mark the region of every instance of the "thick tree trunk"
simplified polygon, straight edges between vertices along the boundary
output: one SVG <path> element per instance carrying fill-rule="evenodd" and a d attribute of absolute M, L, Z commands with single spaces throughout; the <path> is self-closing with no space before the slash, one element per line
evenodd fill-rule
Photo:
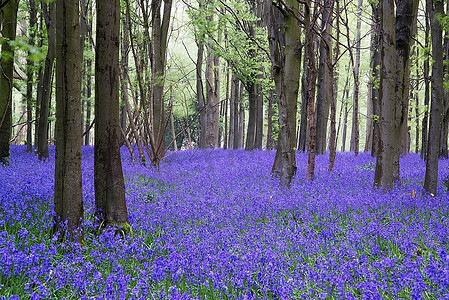
<path fill-rule="evenodd" d="M 407 0 L 405 1 L 398 1 L 396 11 L 396 52 L 397 74 L 396 85 L 397 117 L 399 134 L 399 138 L 401 142 L 400 147 L 395 154 L 395 159 L 394 163 L 395 169 L 395 179 L 399 179 L 400 170 L 399 169 L 399 164 L 400 154 L 406 153 L 409 145 L 408 123 L 410 87 L 410 51 L 413 43 L 414 29 L 416 22 L 418 6 L 418 0 Z"/>
<path fill-rule="evenodd" d="M 396 48 L 394 2 L 393 0 L 384 0 L 381 4 L 381 29 L 383 33 L 381 44 L 381 49 L 382 64 L 380 90 L 380 140 L 375 172 L 374 183 L 375 187 L 388 189 L 393 186 L 394 172 L 394 160 L 395 154 L 399 146 L 398 138 L 399 137 L 395 118 L 397 115 L 395 99 L 396 71 Z"/>
<path fill-rule="evenodd" d="M 8 43 L 9 40 L 15 40 L 16 33 L 18 2 L 17 0 L 9 0 L 1 10 L 0 15 L 2 15 L 2 34 L 4 38 L 1 49 L 0 60 L 0 164 L 9 164 L 10 154 L 10 143 L 12 119 L 12 107 L 13 101 L 12 96 L 14 61 L 14 50 Z"/>
<path fill-rule="evenodd" d="M 96 217 L 98 222 L 103 225 L 116 224 L 122 225 L 128 223 L 128 216 L 125 197 L 125 188 L 121 162 L 120 147 L 119 95 L 119 57 L 120 23 L 120 0 L 109 1 L 105 0 L 100 0 L 96 2 L 97 12 L 96 37 L 95 78 L 95 114 L 96 118 L 95 131 L 95 159 L 94 163 L 95 183 L 95 195 Z"/>
<path fill-rule="evenodd" d="M 296 118 L 300 71 L 299 69 L 300 63 L 298 52 L 300 44 L 300 31 L 294 14 L 299 14 L 299 5 L 297 1 L 291 0 L 287 0 L 287 4 L 292 11 L 283 15 L 269 2 L 269 35 L 270 49 L 272 58 L 273 74 L 275 82 L 279 106 L 279 134 L 278 143 L 275 160 L 272 169 L 272 173 L 280 177 L 280 184 L 286 186 L 290 186 L 291 181 L 296 172 L 296 153 L 295 149 L 296 135 Z M 284 28 L 283 32 L 280 32 L 280 28 Z M 306 10 L 310 9 L 310 2 L 309 5 Z"/>
<path fill-rule="evenodd" d="M 429 138 L 428 141 L 425 179 L 424 182 L 424 189 L 434 197 L 436 194 L 438 179 L 438 160 L 439 156 L 440 140 L 438 137 L 440 136 L 442 105 L 443 91 L 443 58 L 442 35 L 442 27 L 439 20 L 440 16 L 444 14 L 444 5 L 442 1 L 432 0 L 426 0 L 426 7 L 430 14 L 431 29 L 432 49 L 432 58 L 434 62 L 432 65 L 432 72 L 431 81 L 432 85 L 431 92 L 431 105 L 429 133 L 429 137 L 437 137 L 435 138 Z"/>
<path fill-rule="evenodd" d="M 43 76 L 41 78 L 42 82 L 39 83 L 39 87 L 43 90 L 38 94 L 41 98 L 37 100 L 40 103 L 38 127 L 38 133 L 37 152 L 39 160 L 47 160 L 49 156 L 48 149 L 48 140 L 49 120 L 48 118 L 51 99 L 53 72 L 54 61 L 56 54 L 56 48 L 55 41 L 56 43 L 55 21 L 56 17 L 55 10 L 55 2 L 52 2 L 47 5 L 43 1 L 42 4 L 47 31 L 48 48 L 45 63 Z"/>
<path fill-rule="evenodd" d="M 80 67 L 81 63 L 79 35 L 79 2 L 75 0 L 56 0 L 56 118 L 56 145 L 54 202 L 55 206 L 55 233 L 68 230 L 70 240 L 76 240 L 80 243 L 83 239 L 82 225 L 83 215 L 82 183 L 81 172 L 81 102 L 80 98 L 81 90 L 81 72 Z M 67 228 L 63 227 L 66 221 Z"/>

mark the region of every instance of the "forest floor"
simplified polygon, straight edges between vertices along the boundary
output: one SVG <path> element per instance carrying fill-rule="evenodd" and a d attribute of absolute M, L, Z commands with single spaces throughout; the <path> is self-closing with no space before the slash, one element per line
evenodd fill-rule
<path fill-rule="evenodd" d="M 425 195 L 422 188 L 426 164 L 415 154 L 408 154 L 401 159 L 402 183 L 386 194 L 373 189 L 375 159 L 368 154 L 338 153 L 334 172 L 327 172 L 328 155 L 318 156 L 314 182 L 305 181 L 307 154 L 297 154 L 298 171 L 289 190 L 280 187 L 270 174 L 275 151 L 211 150 L 193 150 L 168 153 L 159 171 L 132 162 L 122 148 L 128 210 L 132 233 L 125 237 L 106 231 L 97 236 L 92 214 L 94 210 L 93 147 L 83 147 L 83 180 L 86 245 L 56 242 L 51 236 L 53 212 L 54 148 L 49 162 L 39 162 L 34 155 L 25 153 L 25 146 L 12 146 L 11 166 L 0 167 L 0 299 L 92 299 L 265 299 L 409 299 L 449 299 L 449 194 L 441 183 L 436 198 Z M 444 179 L 449 173 L 449 161 L 441 160 L 439 178 Z"/>

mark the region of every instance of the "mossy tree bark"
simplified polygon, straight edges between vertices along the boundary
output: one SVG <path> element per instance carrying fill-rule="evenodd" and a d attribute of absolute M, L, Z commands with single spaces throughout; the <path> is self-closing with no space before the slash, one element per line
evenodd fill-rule
<path fill-rule="evenodd" d="M 274 175 L 279 176 L 281 185 L 290 186 L 291 181 L 296 172 L 296 120 L 298 93 L 300 72 L 299 68 L 300 64 L 300 57 L 299 53 L 300 41 L 300 31 L 298 22 L 296 18 L 299 14 L 299 3 L 294 0 L 288 0 L 285 7 L 275 7 L 271 1 L 268 2 L 269 16 L 269 38 L 273 72 L 273 76 L 279 105 L 279 132 L 278 145 L 275 160 L 273 164 L 272 171 Z"/>
<path fill-rule="evenodd" d="M 2 16 L 0 20 L 1 30 L 1 35 L 4 39 L 2 44 L 0 60 L 0 164 L 9 164 L 10 154 L 10 143 L 12 119 L 12 95 L 13 81 L 14 59 L 14 49 L 10 46 L 9 41 L 15 41 L 16 33 L 18 2 L 17 0 L 9 0 L 0 13 Z"/>

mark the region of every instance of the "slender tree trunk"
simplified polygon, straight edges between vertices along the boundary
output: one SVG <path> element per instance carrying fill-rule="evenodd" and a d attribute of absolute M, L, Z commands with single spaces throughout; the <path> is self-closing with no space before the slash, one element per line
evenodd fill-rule
<path fill-rule="evenodd" d="M 342 143 L 342 152 L 345 152 L 346 150 L 347 129 L 348 117 L 349 111 L 347 102 L 345 102 L 342 104 L 344 107 L 344 117 L 343 124 Z M 346 99 L 348 99 L 349 89 L 347 89 L 345 90 L 346 94 Z"/>
<path fill-rule="evenodd" d="M 309 98 L 307 81 L 310 73 L 309 69 L 307 66 L 307 61 L 308 55 L 306 46 L 304 48 L 304 61 L 303 63 L 305 67 L 302 74 L 301 81 L 301 103 L 300 116 L 301 114 L 300 124 L 299 129 L 300 127 L 298 146 L 298 150 L 304 153 L 306 152 L 307 145 L 308 121 L 307 113 L 308 101 Z"/>
<path fill-rule="evenodd" d="M 354 84 L 353 103 L 353 107 L 352 126 L 351 135 L 350 150 L 354 152 L 357 156 L 359 152 L 359 96 L 359 78 L 360 56 L 360 52 L 361 36 L 360 32 L 361 28 L 361 13 L 363 2 L 363 0 L 358 0 L 357 13 L 356 39 L 356 53 L 355 62 L 351 51 L 351 59 L 353 67 Z M 346 32 L 349 33 L 349 30 Z"/>
<path fill-rule="evenodd" d="M 55 41 L 56 43 L 55 21 L 56 17 L 55 10 L 55 2 L 52 2 L 47 5 L 44 1 L 42 4 L 47 31 L 48 48 L 45 63 L 43 76 L 41 77 L 42 81 L 39 85 L 42 89 L 40 94 L 41 98 L 37 101 L 40 103 L 39 116 L 37 152 L 39 160 L 47 160 L 49 156 L 48 149 L 48 140 L 49 120 L 48 120 L 52 89 L 53 69 L 56 52 L 55 54 L 56 48 Z"/>
<path fill-rule="evenodd" d="M 328 170 L 332 171 L 334 167 L 335 161 L 337 144 L 336 121 L 337 98 L 338 94 L 338 68 L 337 64 L 339 59 L 340 51 L 339 47 L 340 35 L 340 23 L 339 19 L 340 15 L 340 10 L 339 1 L 337 1 L 336 6 L 335 12 L 336 28 L 336 35 L 335 50 L 334 59 L 331 66 L 332 67 L 329 74 L 331 78 L 331 84 L 329 92 L 331 96 L 331 116 L 330 120 L 331 124 L 330 128 L 329 149 L 330 150 L 329 157 L 329 161 Z M 329 63 L 331 63 L 329 58 Z"/>
<path fill-rule="evenodd" d="M 248 93 L 249 105 L 249 112 L 248 121 L 247 136 L 245 150 L 252 150 L 254 149 L 255 137 L 256 121 L 256 117 L 257 109 L 256 111 L 257 105 L 256 84 L 253 82 L 248 82 L 246 85 L 246 89 Z"/>
<path fill-rule="evenodd" d="M 380 115 L 380 74 L 381 52 L 381 38 L 380 31 L 381 33 L 380 14 L 380 2 L 371 3 L 372 13 L 372 29 L 373 35 L 371 48 L 372 54 L 373 52 L 372 59 L 371 77 L 372 85 L 371 95 L 373 114 L 372 143 L 371 150 L 371 154 L 373 157 L 377 157 L 380 138 L 380 131 L 379 127 Z"/>
<path fill-rule="evenodd" d="M 226 89 L 225 94 L 224 113 L 224 135 L 223 142 L 224 140 L 223 148 L 226 149 L 228 148 L 228 115 L 229 99 L 230 79 L 229 71 L 226 71 Z M 225 38 L 226 40 L 226 36 L 225 34 Z"/>
<path fill-rule="evenodd" d="M 415 111 L 415 118 L 416 122 L 415 133 L 415 153 L 419 153 L 420 132 L 420 128 L 419 123 L 420 122 L 419 115 L 420 117 L 419 108 L 419 98 L 418 94 L 419 86 L 419 68 L 416 68 L 416 78 L 414 88 Z M 418 66 L 418 61 L 416 58 L 416 63 Z M 417 50 L 415 50 L 415 54 L 417 54 Z M 417 55 L 414 56 L 417 57 Z"/>
<path fill-rule="evenodd" d="M 447 89 L 448 88 L 444 88 L 443 93 L 442 118 L 441 130 L 440 141 L 440 145 L 439 156 L 446 159 L 449 159 L 448 150 L 449 123 L 449 93 Z M 449 58 L 449 40 L 447 37 L 449 31 L 446 30 L 443 46 L 444 59 L 447 61 Z M 443 65 L 443 77 L 446 81 L 449 77 L 449 69 L 447 65 Z M 449 2 L 446 2 L 446 16 L 449 16 Z"/>
<path fill-rule="evenodd" d="M 269 91 L 268 106 L 267 119 L 267 139 L 266 148 L 267 150 L 271 150 L 274 148 L 274 144 L 272 134 L 273 124 L 273 91 L 271 88 Z"/>
<path fill-rule="evenodd" d="M 32 55 L 31 51 L 28 51 L 27 64 L 26 72 L 27 78 L 26 104 L 27 118 L 27 135 L 26 140 L 27 148 L 27 152 L 32 152 L 32 143 L 33 145 L 32 136 L 32 114 L 33 92 L 34 64 L 34 60 L 32 59 Z M 29 3 L 30 7 L 29 16 L 29 43 L 31 46 L 35 46 L 36 33 L 37 29 L 37 10 L 36 5 L 34 0 L 30 0 Z"/>
<path fill-rule="evenodd" d="M 239 123 L 239 128 L 237 148 L 243 148 L 245 139 L 245 130 L 244 132 L 245 124 L 245 108 L 243 100 L 242 102 L 242 97 L 244 88 L 244 84 L 240 84 L 239 97 L 239 119 L 238 117 Z"/>
<path fill-rule="evenodd" d="M 262 149 L 263 137 L 263 122 L 264 118 L 263 107 L 263 100 L 262 87 L 260 83 L 257 83 L 255 87 L 256 95 L 256 118 L 255 139 L 255 143 L 254 145 L 255 149 Z M 262 69 L 261 72 L 258 77 L 258 82 L 262 81 L 263 77 L 262 73 Z"/>
<path fill-rule="evenodd" d="M 172 0 L 152 0 L 151 9 L 152 7 L 152 31 L 151 48 L 152 52 L 150 61 L 152 70 L 151 75 L 151 95 L 152 121 L 151 154 L 151 160 L 154 166 L 159 167 L 161 161 L 165 154 L 165 133 L 166 125 L 164 107 L 164 88 L 166 61 L 166 56 L 168 36 L 168 31 L 172 4 Z M 162 1 L 163 3 L 163 11 L 161 17 Z"/>
<path fill-rule="evenodd" d="M 442 27 L 439 20 L 440 16 L 444 14 L 444 5 L 442 1 L 432 0 L 427 0 L 426 3 L 427 9 L 430 14 L 432 49 L 432 58 L 434 62 L 432 65 L 432 74 L 431 81 L 432 85 L 431 94 L 431 105 L 429 133 L 429 137 L 437 137 L 437 138 L 428 138 L 427 158 L 426 163 L 426 171 L 424 183 L 424 189 L 434 197 L 436 194 L 438 179 L 438 163 L 440 143 L 440 139 L 438 138 L 440 135 L 442 107 L 443 89 L 443 64 Z"/>
<path fill-rule="evenodd" d="M 332 19 L 333 1 L 328 0 L 324 0 L 322 10 L 322 22 L 321 29 L 322 35 L 319 48 L 320 54 L 319 58 L 318 81 L 316 102 L 316 148 L 317 154 L 324 154 L 326 150 L 327 129 L 329 114 L 329 107 L 332 101 L 333 94 L 332 92 L 332 88 L 328 88 L 334 84 L 331 82 L 332 62 L 332 51 L 331 28 L 332 26 L 331 21 Z"/>
<path fill-rule="evenodd" d="M 218 68 L 214 68 L 218 63 L 217 58 L 212 52 L 212 48 L 208 49 L 208 54 L 206 58 L 206 70 L 205 74 L 206 86 L 206 102 L 207 100 L 206 109 L 207 120 L 206 125 L 206 147 L 214 148 L 218 147 L 219 143 L 219 103 L 218 99 L 219 95 L 219 77 Z"/>
<path fill-rule="evenodd" d="M 55 232 L 68 231 L 70 240 L 83 241 L 82 225 L 83 215 L 82 183 L 81 172 L 81 102 L 80 98 L 81 90 L 81 64 L 79 34 L 79 2 L 75 0 L 56 0 L 56 98 L 56 145 L 54 202 L 55 216 Z M 65 222 L 67 222 L 67 228 L 63 227 Z"/>
<path fill-rule="evenodd" d="M 241 141 L 242 139 L 242 125 L 241 125 L 243 121 L 241 112 L 242 106 L 240 102 L 240 88 L 241 90 L 239 78 L 235 77 L 233 81 L 234 86 L 233 90 L 234 96 L 232 101 L 234 102 L 234 136 L 233 147 L 234 149 L 238 149 L 242 147 Z M 243 111 L 243 115 L 244 117 L 244 113 Z"/>
<path fill-rule="evenodd" d="M 427 160 L 428 134 L 429 109 L 430 97 L 430 75 L 429 77 L 430 68 L 429 63 L 430 57 L 428 54 L 427 57 L 424 61 L 423 69 L 424 75 L 425 90 L 424 95 L 424 114 L 422 122 L 422 141 L 421 154 L 421 158 Z M 425 21 L 426 19 L 425 42 L 425 49 L 429 49 L 430 24 L 430 11 L 426 11 L 426 16 Z"/>
<path fill-rule="evenodd" d="M 2 34 L 4 38 L 1 49 L 0 60 L 0 164 L 9 164 L 10 154 L 10 143 L 12 119 L 12 109 L 13 101 L 12 96 L 14 61 L 14 49 L 9 45 L 8 41 L 15 40 L 16 33 L 18 1 L 14 0 L 9 0 L 1 10 L 0 15 L 2 15 Z"/>
<path fill-rule="evenodd" d="M 315 108 L 315 102 L 316 76 L 315 55 L 313 48 L 314 38 L 313 27 L 310 20 L 311 16 L 311 0 L 306 0 L 305 9 L 305 30 L 306 38 L 307 58 L 309 71 L 309 75 L 307 84 L 308 94 L 308 110 L 307 108 L 309 123 L 309 133 L 308 156 L 308 160 L 306 178 L 308 180 L 313 180 L 314 176 L 315 166 L 316 144 L 316 131 Z"/>
<path fill-rule="evenodd" d="M 235 125 L 235 118 L 239 116 L 235 112 L 235 99 L 237 92 L 238 94 L 238 89 L 235 88 L 237 79 L 235 75 L 236 74 L 232 74 L 230 86 L 230 95 L 229 104 L 230 108 L 229 121 L 229 140 L 228 147 L 230 148 L 234 148 Z"/>
<path fill-rule="evenodd" d="M 197 41 L 197 45 L 198 49 L 197 53 L 196 70 L 196 90 L 197 94 L 198 106 L 200 113 L 200 129 L 199 148 L 206 148 L 206 127 L 207 122 L 206 105 L 205 101 L 203 83 L 202 74 L 202 70 L 204 51 L 204 46 L 201 41 Z"/>

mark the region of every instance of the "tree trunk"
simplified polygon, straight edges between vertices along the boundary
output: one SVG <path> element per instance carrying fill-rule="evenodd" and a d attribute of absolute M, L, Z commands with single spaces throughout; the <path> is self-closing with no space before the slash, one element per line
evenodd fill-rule
<path fill-rule="evenodd" d="M 440 141 L 440 145 L 439 156 L 448 160 L 449 156 L 448 149 L 449 125 L 449 93 L 447 89 L 448 88 L 444 88 L 443 93 L 442 118 L 441 130 Z M 444 57 L 446 61 L 449 59 L 449 39 L 447 38 L 449 31 L 446 31 L 443 46 Z M 449 68 L 447 65 L 443 65 L 443 77 L 446 81 L 449 77 Z M 446 2 L 446 16 L 449 16 L 449 2 Z"/>
<path fill-rule="evenodd" d="M 309 95 L 308 92 L 308 86 L 307 82 L 310 72 L 307 66 L 307 60 L 308 56 L 307 49 L 306 47 L 304 50 L 304 68 L 301 79 L 301 107 L 300 112 L 301 118 L 300 120 L 298 148 L 299 151 L 305 153 L 307 145 L 308 122 L 307 111 Z"/>
<path fill-rule="evenodd" d="M 28 51 L 27 64 L 26 70 L 27 80 L 26 102 L 27 120 L 27 135 L 26 140 L 27 148 L 27 152 L 33 152 L 32 147 L 33 143 L 32 138 L 32 115 L 33 93 L 34 64 L 31 51 Z M 37 10 L 36 5 L 34 0 L 30 0 L 29 3 L 30 7 L 29 16 L 29 39 L 28 43 L 32 46 L 35 47 L 35 41 L 37 28 Z"/>
<path fill-rule="evenodd" d="M 394 157 L 398 147 L 398 131 L 396 127 L 395 117 L 397 115 L 395 99 L 396 71 L 396 49 L 394 5 L 394 0 L 384 0 L 381 4 L 381 29 L 383 33 L 381 44 L 381 50 L 382 64 L 380 90 L 381 91 L 380 104 L 380 140 L 375 172 L 374 183 L 375 187 L 387 189 L 392 188 L 394 176 Z"/>
<path fill-rule="evenodd" d="M 399 166 L 400 154 L 406 153 L 409 145 L 408 123 L 410 87 L 410 51 L 413 43 L 414 29 L 416 23 L 418 6 L 418 0 L 407 0 L 405 1 L 398 1 L 396 11 L 396 57 L 397 71 L 396 88 L 397 114 L 396 118 L 399 132 L 400 147 L 395 154 L 394 166 L 395 168 L 394 173 L 395 179 L 399 180 L 400 171 Z"/>
<path fill-rule="evenodd" d="M 80 67 L 81 63 L 79 35 L 79 2 L 75 0 L 56 0 L 56 118 L 56 146 L 54 199 L 55 219 L 55 232 L 69 232 L 69 240 L 76 240 L 80 243 L 83 239 L 82 223 L 83 217 L 82 181 L 81 172 L 81 102 L 80 98 L 81 90 L 81 72 Z"/>
<path fill-rule="evenodd" d="M 363 2 L 363 0 L 358 0 L 357 12 L 356 41 L 356 52 L 355 63 L 351 53 L 351 57 L 353 68 L 354 82 L 353 105 L 353 109 L 352 126 L 351 135 L 350 150 L 354 152 L 357 156 L 359 152 L 359 97 L 359 78 L 360 56 L 360 51 L 361 37 L 360 33 L 361 27 L 361 13 Z M 349 31 L 346 32 L 349 33 Z"/>
<path fill-rule="evenodd" d="M 380 106 L 380 71 L 381 55 L 380 14 L 380 2 L 371 2 L 372 12 L 372 32 L 373 36 L 372 41 L 371 50 L 373 54 L 372 57 L 372 65 L 371 70 L 372 74 L 370 79 L 372 82 L 371 96 L 373 113 L 372 142 L 371 151 L 371 156 L 377 157 L 380 138 L 379 124 Z"/>
<path fill-rule="evenodd" d="M 248 123 L 247 132 L 247 136 L 245 150 L 253 150 L 255 146 L 255 137 L 256 121 L 257 105 L 256 84 L 253 82 L 248 82 L 246 85 L 246 89 L 248 93 L 249 106 Z"/>
<path fill-rule="evenodd" d="M 224 70 L 226 71 L 226 89 L 225 94 L 224 113 L 224 133 L 223 144 L 223 148 L 226 149 L 228 148 L 228 138 L 229 134 L 228 127 L 228 115 L 229 99 L 230 79 L 230 75 L 229 71 Z M 225 38 L 226 40 L 226 36 L 225 34 Z"/>
<path fill-rule="evenodd" d="M 206 133 L 205 140 L 206 142 L 205 147 L 210 148 L 214 148 L 218 147 L 219 119 L 219 104 L 218 100 L 219 80 L 218 70 L 214 68 L 216 59 L 212 52 L 212 49 L 210 48 L 207 55 L 206 60 L 206 69 L 205 73 L 206 87 L 206 121 Z"/>
<path fill-rule="evenodd" d="M 238 100 L 239 98 L 239 116 L 238 121 L 239 119 L 238 128 L 238 136 L 237 149 L 242 148 L 243 148 L 245 139 L 244 129 L 245 127 L 245 107 L 242 98 L 244 88 L 244 84 L 240 84 L 239 95 Z"/>
<path fill-rule="evenodd" d="M 318 82 L 316 102 L 316 150 L 317 154 L 324 154 L 326 150 L 327 129 L 329 114 L 329 107 L 332 101 L 333 94 L 332 89 L 333 82 L 331 81 L 332 63 L 332 51 L 331 28 L 332 26 L 331 21 L 332 19 L 333 1 L 324 0 L 322 11 L 322 20 L 321 29 L 322 35 L 319 48 L 320 54 L 319 59 L 318 78 Z"/>
<path fill-rule="evenodd" d="M 263 107 L 263 100 L 262 87 L 260 83 L 257 83 L 255 87 L 256 93 L 256 122 L 255 137 L 255 141 L 254 148 L 257 149 L 262 149 L 263 139 L 263 122 L 264 118 Z M 262 81 L 263 77 L 262 73 L 262 69 L 261 72 L 258 77 L 258 82 Z"/>
<path fill-rule="evenodd" d="M 154 166 L 159 167 L 161 161 L 165 154 L 165 136 L 166 124 L 164 108 L 164 89 L 168 33 L 172 3 L 172 0 L 152 0 L 152 29 L 151 50 L 152 50 L 150 62 L 151 62 L 151 94 L 150 98 L 152 103 L 150 103 L 152 111 L 152 124 L 150 142 L 151 140 L 151 160 Z M 161 16 L 162 1 L 164 3 L 163 8 L 163 15 Z"/>
<path fill-rule="evenodd" d="M 231 100 L 234 104 L 234 130 L 233 128 L 234 134 L 233 145 L 233 149 L 236 149 L 241 148 L 241 131 L 240 126 L 242 120 L 239 118 L 241 117 L 240 110 L 240 83 L 239 79 L 235 76 L 234 75 L 233 83 L 233 87 L 231 92 L 234 95 Z"/>
<path fill-rule="evenodd" d="M 432 85 L 431 94 L 431 105 L 429 133 L 429 137 L 438 137 L 436 138 L 429 138 L 428 143 L 425 178 L 424 183 L 424 189 L 434 197 L 436 194 L 438 179 L 438 163 L 440 143 L 440 133 L 442 106 L 443 90 L 443 58 L 442 35 L 442 27 L 439 20 L 440 16 L 444 14 L 444 5 L 442 1 L 432 0 L 426 0 L 426 7 L 430 14 L 432 49 L 432 58 L 434 62 L 432 65 L 432 72 L 431 81 Z"/>
<path fill-rule="evenodd" d="M 425 89 L 424 96 L 424 114 L 422 122 L 422 141 L 421 154 L 421 158 L 427 160 L 428 134 L 429 109 L 430 97 L 430 78 L 429 74 L 430 70 L 430 56 L 428 52 L 426 52 L 427 56 L 424 62 L 423 68 L 424 76 Z M 430 24 L 430 11 L 426 11 L 426 16 L 425 21 L 426 19 L 425 42 L 425 48 L 429 49 Z"/>
<path fill-rule="evenodd" d="M 236 102 L 236 97 L 238 94 L 238 80 L 234 73 L 233 75 L 232 73 L 231 81 L 230 92 L 230 100 L 229 98 L 230 105 L 229 126 L 229 140 L 228 147 L 230 148 L 234 148 L 234 142 L 236 131 L 238 127 L 238 120 L 235 119 L 238 118 L 238 110 L 235 108 L 239 106 Z"/>
<path fill-rule="evenodd" d="M 96 32 L 95 79 L 95 114 L 96 118 L 95 131 L 95 154 L 94 159 L 95 203 L 96 209 L 95 214 L 98 222 L 103 226 L 117 224 L 121 225 L 129 223 L 125 197 L 125 188 L 121 162 L 120 147 L 119 92 L 119 55 L 120 25 L 120 1 L 98 0 L 96 4 L 97 13 Z"/>
<path fill-rule="evenodd" d="M 39 114 L 40 112 L 38 127 L 38 135 L 37 152 L 39 160 L 45 161 L 49 158 L 48 147 L 48 134 L 49 124 L 48 120 L 52 89 L 53 67 L 56 54 L 55 44 L 56 40 L 55 23 L 56 16 L 55 13 L 55 2 L 52 2 L 47 5 L 42 1 L 42 7 L 44 15 L 47 31 L 48 48 L 45 63 L 43 76 L 41 77 L 42 81 L 39 86 L 42 90 L 40 94 L 41 98 L 37 100 L 40 104 Z"/>
<path fill-rule="evenodd" d="M 313 27 L 311 23 L 311 0 L 306 0 L 305 11 L 305 28 L 306 38 L 307 58 L 309 71 L 309 75 L 307 83 L 308 95 L 308 110 L 307 108 L 309 123 L 309 132 L 308 155 L 308 160 L 306 178 L 308 180 L 313 180 L 314 176 L 315 166 L 316 144 L 316 132 L 315 109 L 315 100 L 316 78 L 315 54 L 313 50 L 314 38 Z"/>
<path fill-rule="evenodd" d="M 269 91 L 268 106 L 267 119 L 267 137 L 266 148 L 267 150 L 271 150 L 274 148 L 274 144 L 272 135 L 273 123 L 273 91 L 271 88 Z"/>
<path fill-rule="evenodd" d="M 275 83 L 279 106 L 279 133 L 278 142 L 275 160 L 272 169 L 272 173 L 280 177 L 280 184 L 289 187 L 292 179 L 296 172 L 296 152 L 295 148 L 296 136 L 296 118 L 300 71 L 300 59 L 298 54 L 300 43 L 300 31 L 295 17 L 299 12 L 299 5 L 297 1 L 293 0 L 287 0 L 287 4 L 292 11 L 284 14 L 272 5 L 271 1 L 267 2 L 269 11 L 269 39 L 273 71 L 273 76 Z M 307 11 L 310 7 L 310 2 L 306 9 Z"/>
<path fill-rule="evenodd" d="M 203 84 L 202 73 L 202 68 L 204 52 L 204 46 L 201 41 L 197 41 L 197 45 L 198 49 L 197 53 L 196 70 L 196 90 L 197 94 L 198 106 L 200 113 L 200 129 L 199 148 L 206 148 L 206 126 L 207 122 L 206 105 L 205 101 Z"/>
<path fill-rule="evenodd" d="M 416 68 L 416 78 L 414 88 L 415 111 L 415 118 L 416 122 L 415 133 L 415 153 L 419 153 L 420 132 L 420 128 L 419 123 L 420 119 L 419 118 L 420 113 L 418 112 L 420 111 L 419 106 L 419 95 L 418 97 L 419 83 L 420 79 L 419 78 L 419 68 Z M 418 51 L 416 49 L 415 52 L 415 57 L 419 57 L 416 55 Z M 418 61 L 416 58 L 416 65 L 418 65 Z"/>
<path fill-rule="evenodd" d="M 2 43 L 0 59 L 0 164 L 9 164 L 10 156 L 10 144 L 12 120 L 12 107 L 13 101 L 12 96 L 14 61 L 14 49 L 9 45 L 8 41 L 15 40 L 16 33 L 18 1 L 14 0 L 9 0 L 0 12 L 3 21 L 2 32 L 4 39 Z"/>
<path fill-rule="evenodd" d="M 330 127 L 329 150 L 329 160 L 328 171 L 332 171 L 334 167 L 335 162 L 337 142 L 336 131 L 336 111 L 337 107 L 338 85 L 338 68 L 337 64 L 339 59 L 340 51 L 339 47 L 340 37 L 340 23 L 339 19 L 340 15 L 340 8 L 339 3 L 337 0 L 335 12 L 336 28 L 336 36 L 334 60 L 331 63 L 332 53 L 329 57 L 328 63 L 331 67 L 330 74 L 329 72 L 330 77 L 331 85 L 329 89 L 331 103 L 330 104 L 331 108 Z"/>

